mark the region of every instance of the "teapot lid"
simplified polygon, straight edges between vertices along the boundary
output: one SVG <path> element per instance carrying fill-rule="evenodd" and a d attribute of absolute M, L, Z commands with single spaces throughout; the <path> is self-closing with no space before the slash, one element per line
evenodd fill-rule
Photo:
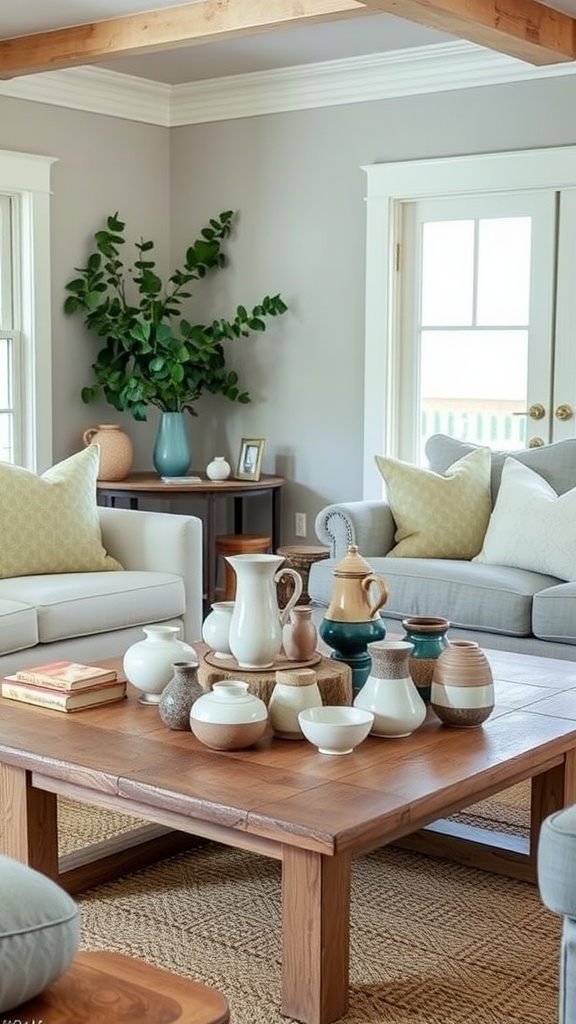
<path fill-rule="evenodd" d="M 333 570 L 333 575 L 347 577 L 363 577 L 374 572 L 369 563 L 358 553 L 358 547 L 353 544 L 349 545 L 347 553 L 341 561 L 337 564 Z"/>

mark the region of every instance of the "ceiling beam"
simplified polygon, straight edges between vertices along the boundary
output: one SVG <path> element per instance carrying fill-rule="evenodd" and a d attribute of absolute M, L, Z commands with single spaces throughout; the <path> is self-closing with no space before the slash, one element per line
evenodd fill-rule
<path fill-rule="evenodd" d="M 235 37 L 369 13 L 361 0 L 197 0 L 192 3 L 40 33 L 0 40 L 0 79 L 110 60 L 115 57 L 134 55 L 222 41 Z"/>
<path fill-rule="evenodd" d="M 443 31 L 538 66 L 574 61 L 576 54 L 576 21 L 568 15 L 533 0 L 363 0 L 373 12 L 387 13 Z"/>

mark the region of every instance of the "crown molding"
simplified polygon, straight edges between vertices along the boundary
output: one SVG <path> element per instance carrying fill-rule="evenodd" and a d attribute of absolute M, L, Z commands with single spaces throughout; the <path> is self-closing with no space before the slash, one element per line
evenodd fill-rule
<path fill-rule="evenodd" d="M 318 63 L 284 69 L 236 75 L 172 86 L 95 67 L 84 67 L 25 76 L 0 83 L 0 95 L 132 120 L 165 127 L 173 127 L 277 113 L 547 78 L 573 76 L 576 72 L 576 63 L 537 67 L 465 41 L 391 51 L 380 54 Z"/>
<path fill-rule="evenodd" d="M 0 95 L 35 102 L 167 127 L 171 126 L 171 104 L 172 86 L 100 68 L 83 66 L 78 68 L 35 74 L 0 82 Z"/>

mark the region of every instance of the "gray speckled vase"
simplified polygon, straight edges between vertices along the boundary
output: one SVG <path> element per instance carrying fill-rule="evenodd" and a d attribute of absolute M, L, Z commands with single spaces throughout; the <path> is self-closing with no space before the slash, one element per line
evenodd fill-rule
<path fill-rule="evenodd" d="M 163 691 L 158 706 L 160 716 L 164 724 L 173 730 L 185 730 L 190 729 L 190 711 L 193 704 L 204 692 L 198 680 L 197 671 L 199 665 L 195 662 L 177 662 L 173 664 L 174 674 Z"/>

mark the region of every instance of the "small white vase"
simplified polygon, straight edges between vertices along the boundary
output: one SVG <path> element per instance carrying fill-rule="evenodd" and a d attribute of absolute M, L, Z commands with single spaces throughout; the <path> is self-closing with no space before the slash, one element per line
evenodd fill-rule
<path fill-rule="evenodd" d="M 196 653 L 192 646 L 175 638 L 179 631 L 179 626 L 161 625 L 144 626 L 145 639 L 135 643 L 128 648 L 123 659 L 123 670 L 129 682 L 142 692 L 141 703 L 158 705 L 162 692 L 173 676 L 173 666 L 175 662 L 199 662 Z"/>
<path fill-rule="evenodd" d="M 380 737 L 396 738 L 408 736 L 424 722 L 427 712 L 425 703 L 410 675 L 409 668 L 409 657 L 413 650 L 413 645 L 405 641 L 394 641 L 383 640 L 366 645 L 372 660 L 370 674 L 353 701 L 354 706 L 372 712 L 375 718 L 370 733 Z"/>
<path fill-rule="evenodd" d="M 202 629 L 202 639 L 210 646 L 216 658 L 230 658 L 231 652 L 229 642 L 230 624 L 234 608 L 235 601 L 222 601 L 211 604 L 212 610 L 203 622 Z"/>
<path fill-rule="evenodd" d="M 231 468 L 226 459 L 222 456 L 215 456 L 213 460 L 206 466 L 206 473 L 209 479 L 213 481 L 225 480 L 231 475 Z"/>
<path fill-rule="evenodd" d="M 213 683 L 213 690 L 198 698 L 192 706 L 190 717 L 191 730 L 198 739 L 207 746 L 216 750 L 236 750 L 251 746 L 264 734 L 268 720 L 268 713 L 265 703 L 255 695 L 249 693 L 249 684 L 241 680 L 226 680 Z"/>

